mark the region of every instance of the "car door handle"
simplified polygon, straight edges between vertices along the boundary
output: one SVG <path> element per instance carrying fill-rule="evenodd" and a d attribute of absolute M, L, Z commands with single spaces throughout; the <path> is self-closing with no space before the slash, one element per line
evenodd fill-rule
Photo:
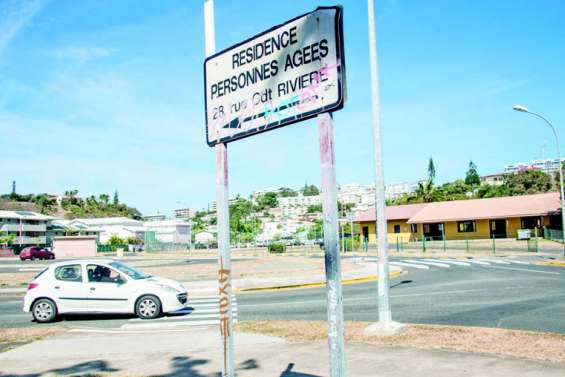
<path fill-rule="evenodd" d="M 54 289 L 60 289 L 60 286 L 54 286 Z"/>
<path fill-rule="evenodd" d="M 92 291 L 96 290 L 96 288 L 94 287 L 90 287 L 91 292 Z"/>

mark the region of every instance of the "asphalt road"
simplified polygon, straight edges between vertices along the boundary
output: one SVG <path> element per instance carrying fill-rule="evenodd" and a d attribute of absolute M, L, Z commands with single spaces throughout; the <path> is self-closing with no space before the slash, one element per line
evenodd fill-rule
<path fill-rule="evenodd" d="M 406 274 L 391 280 L 391 300 L 394 320 L 406 323 L 444 324 L 495 327 L 565 333 L 565 268 L 517 264 L 492 264 L 488 265 L 452 266 L 445 268 L 431 266 L 427 269 L 406 268 Z M 237 296 L 237 303 L 239 320 L 283 319 L 326 320 L 325 288 L 308 289 L 241 294 Z M 376 282 L 343 286 L 345 320 L 377 321 Z M 16 327 L 41 326 L 31 322 L 31 315 L 21 312 L 21 298 L 0 297 L 0 327 Z M 114 328 L 131 322 L 132 316 L 69 316 L 57 325 Z"/>
<path fill-rule="evenodd" d="M 391 281 L 391 300 L 393 319 L 405 323 L 416 323 L 495 327 L 565 333 L 565 268 L 530 265 L 492 265 L 453 266 L 449 268 L 411 269 L 404 275 Z M 283 319 L 324 320 L 326 316 L 325 289 L 304 289 L 254 294 L 243 294 L 238 296 L 239 320 Z M 377 321 L 377 283 L 343 286 L 345 320 Z"/>

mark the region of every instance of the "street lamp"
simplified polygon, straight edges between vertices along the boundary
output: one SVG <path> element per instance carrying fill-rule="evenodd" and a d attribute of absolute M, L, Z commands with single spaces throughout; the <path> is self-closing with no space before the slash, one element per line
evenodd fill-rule
<path fill-rule="evenodd" d="M 535 116 L 543 120 L 551 129 L 555 138 L 556 145 L 559 163 L 559 171 L 560 191 L 561 209 L 562 225 L 562 229 L 563 255 L 565 259 L 565 230 L 564 195 L 563 179 L 562 166 L 561 156 L 558 136 L 556 131 L 554 127 L 546 118 L 539 114 L 532 112 L 526 107 L 522 105 L 514 105 L 513 108 L 515 111 L 527 113 Z"/>

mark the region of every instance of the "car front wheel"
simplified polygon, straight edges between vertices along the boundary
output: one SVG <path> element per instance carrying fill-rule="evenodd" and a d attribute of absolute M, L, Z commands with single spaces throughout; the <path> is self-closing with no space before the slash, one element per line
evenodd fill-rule
<path fill-rule="evenodd" d="M 156 297 L 152 295 L 146 295 L 139 298 L 136 304 L 136 314 L 139 318 L 144 319 L 153 319 L 158 317 L 161 313 L 161 305 L 160 300 Z"/>
<path fill-rule="evenodd" d="M 57 308 L 55 304 L 52 300 L 48 299 L 41 299 L 36 301 L 33 305 L 32 310 L 32 314 L 35 320 L 40 323 L 45 323 L 53 321 L 57 315 Z"/>

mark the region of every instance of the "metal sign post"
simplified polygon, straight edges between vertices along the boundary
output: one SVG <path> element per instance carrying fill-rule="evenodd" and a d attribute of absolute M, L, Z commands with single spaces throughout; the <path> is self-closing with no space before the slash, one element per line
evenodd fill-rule
<path fill-rule="evenodd" d="M 323 214 L 325 258 L 325 265 L 327 288 L 328 337 L 330 358 L 330 369 L 331 377 L 342 377 L 346 376 L 345 367 L 343 313 L 340 254 L 338 248 L 338 241 L 337 190 L 335 155 L 333 136 L 333 120 L 330 113 L 325 113 L 318 116 L 319 141 L 322 179 L 322 192 Z"/>
<path fill-rule="evenodd" d="M 217 193 L 216 197 L 217 211 L 218 239 L 219 271 L 218 269 L 220 323 L 222 358 L 222 377 L 235 377 L 233 350 L 233 322 L 232 299 L 231 272 L 230 239 L 228 175 L 228 165 L 227 144 L 219 143 L 215 146 L 216 156 L 216 186 Z M 214 9 L 213 0 L 205 0 L 204 8 L 206 56 L 214 55 L 215 50 Z"/>
<path fill-rule="evenodd" d="M 229 219 L 227 143 L 318 116 L 323 196 L 325 259 L 327 286 L 327 302 L 331 372 L 332 377 L 345 377 L 343 322 L 340 257 L 338 247 L 337 191 L 333 137 L 333 123 L 330 113 L 343 108 L 346 95 L 342 8 L 338 6 L 320 8 L 292 19 L 215 54 L 214 33 L 213 0 L 205 0 L 204 7 L 205 18 L 206 58 L 204 64 L 206 135 L 208 145 L 216 149 L 217 167 L 217 208 L 219 263 L 220 315 L 223 357 L 222 377 L 234 377 L 233 347 L 231 269 L 229 243 Z"/>

